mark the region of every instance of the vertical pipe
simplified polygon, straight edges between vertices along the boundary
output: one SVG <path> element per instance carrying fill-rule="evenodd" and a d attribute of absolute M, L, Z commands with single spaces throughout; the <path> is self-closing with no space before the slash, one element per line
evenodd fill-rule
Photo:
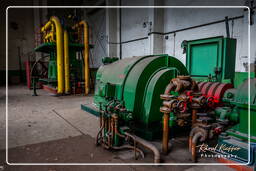
<path fill-rule="evenodd" d="M 227 15 L 225 18 L 225 20 L 226 32 L 227 38 L 230 38 L 229 23 L 229 19 Z"/>
<path fill-rule="evenodd" d="M 57 60 L 57 87 L 58 85 L 57 92 L 59 94 L 63 94 L 64 92 L 64 76 L 63 59 L 63 32 L 61 24 L 59 20 L 56 16 L 52 16 L 50 19 L 50 21 L 54 23 L 56 30 L 56 42 Z"/>
<path fill-rule="evenodd" d="M 82 21 L 78 24 L 81 25 L 82 25 L 84 30 L 84 63 L 85 67 L 84 68 L 85 84 L 85 95 L 89 94 L 90 89 L 90 85 L 89 68 L 89 32 L 88 23 L 84 21 Z"/>
<path fill-rule="evenodd" d="M 169 137 L 169 120 L 170 114 L 168 113 L 164 113 L 163 120 L 163 134 L 162 147 L 163 153 L 166 154 L 168 153 Z"/>
<path fill-rule="evenodd" d="M 120 48 L 119 53 L 120 53 L 119 56 L 120 54 L 120 59 L 122 59 L 122 10 L 121 9 L 123 8 L 119 8 L 119 40 L 120 38 L 119 43 L 120 43 L 119 46 L 119 50 Z M 122 2 L 121 4 L 121 0 L 119 0 L 119 6 L 121 6 Z"/>
<path fill-rule="evenodd" d="M 191 150 L 192 160 L 194 162 L 196 162 L 196 144 L 192 142 L 191 146 Z"/>
<path fill-rule="evenodd" d="M 197 110 L 196 109 L 192 109 L 192 126 L 196 123 L 197 115 Z"/>
<path fill-rule="evenodd" d="M 189 137 L 189 151 L 191 151 L 192 145 L 192 138 L 194 137 L 190 136 Z"/>
<path fill-rule="evenodd" d="M 65 70 L 64 68 L 65 80 L 65 93 L 68 94 L 70 93 L 70 74 L 69 59 L 69 41 L 68 34 L 67 30 L 64 30 L 64 66 Z"/>

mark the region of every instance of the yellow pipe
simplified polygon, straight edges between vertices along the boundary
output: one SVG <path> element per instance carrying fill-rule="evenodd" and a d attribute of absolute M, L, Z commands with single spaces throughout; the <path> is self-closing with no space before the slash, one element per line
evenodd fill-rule
<path fill-rule="evenodd" d="M 41 32 L 44 32 L 49 29 L 52 23 L 53 22 L 49 21 L 41 28 Z"/>
<path fill-rule="evenodd" d="M 84 21 L 80 21 L 82 22 L 79 22 L 79 25 L 83 26 L 84 32 L 84 62 L 85 66 L 84 69 L 85 85 L 85 95 L 89 94 L 90 89 L 90 85 L 89 68 L 89 34 L 88 23 Z"/>
<path fill-rule="evenodd" d="M 80 21 L 80 22 L 73 27 L 73 28 L 77 28 L 78 29 L 78 33 L 80 33 L 80 27 L 83 27 L 84 37 L 84 65 L 85 63 L 84 69 L 85 85 L 85 95 L 89 94 L 90 89 L 90 85 L 89 68 L 89 32 L 88 23 L 85 21 Z"/>
<path fill-rule="evenodd" d="M 52 16 L 48 22 L 41 28 L 41 32 L 45 33 L 43 34 L 47 36 L 46 31 L 49 30 L 51 27 L 52 35 L 49 32 L 49 37 L 55 40 L 53 31 L 54 33 L 56 30 L 56 42 L 57 60 L 57 93 L 59 94 L 63 94 L 64 92 L 64 80 L 63 55 L 63 33 L 61 24 L 59 20 L 56 16 Z M 44 39 L 45 41 L 49 41 L 44 37 Z M 48 38 L 48 36 L 46 37 Z"/>
<path fill-rule="evenodd" d="M 64 92 L 64 76 L 63 59 L 63 34 L 62 27 L 58 18 L 54 16 L 53 15 L 50 19 L 50 21 L 52 21 L 54 23 L 56 31 L 56 40 L 57 58 L 57 78 L 58 84 L 57 93 L 59 94 L 63 94 Z"/>
<path fill-rule="evenodd" d="M 48 33 L 44 36 L 44 39 L 49 40 L 52 42 L 56 41 L 54 39 L 54 33 L 52 32 L 50 32 Z"/>
<path fill-rule="evenodd" d="M 69 68 L 70 70 L 69 65 L 69 41 L 68 34 L 67 30 L 64 30 L 64 66 L 65 70 L 64 68 L 65 78 L 65 93 L 68 94 L 70 93 L 70 80 L 69 73 L 70 75 Z"/>

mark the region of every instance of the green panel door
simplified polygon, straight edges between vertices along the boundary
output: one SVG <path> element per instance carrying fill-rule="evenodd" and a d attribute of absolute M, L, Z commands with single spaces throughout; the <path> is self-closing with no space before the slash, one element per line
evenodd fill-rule
<path fill-rule="evenodd" d="M 208 76 L 209 74 L 214 75 L 214 69 L 217 65 L 217 58 L 216 58 L 218 55 L 218 44 L 214 43 L 209 43 L 211 44 L 204 44 L 192 45 L 191 48 L 191 61 L 190 65 L 191 71 L 191 75 L 196 76 Z"/>

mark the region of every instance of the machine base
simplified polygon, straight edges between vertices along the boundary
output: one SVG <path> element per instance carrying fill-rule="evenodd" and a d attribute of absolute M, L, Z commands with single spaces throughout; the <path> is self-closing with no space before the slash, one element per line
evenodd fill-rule
<path fill-rule="evenodd" d="M 84 110 L 84 111 L 94 115 L 98 117 L 100 116 L 100 113 L 98 109 L 91 103 L 86 103 L 88 104 L 81 104 L 81 109 Z"/>

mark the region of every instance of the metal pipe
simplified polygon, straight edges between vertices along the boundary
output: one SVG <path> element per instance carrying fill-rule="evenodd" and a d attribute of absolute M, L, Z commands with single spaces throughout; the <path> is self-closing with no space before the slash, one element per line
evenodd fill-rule
<path fill-rule="evenodd" d="M 164 154 L 168 154 L 169 137 L 169 122 L 170 114 L 168 113 L 164 113 L 163 118 L 163 134 L 162 145 L 162 149 Z"/>
<path fill-rule="evenodd" d="M 123 138 L 125 138 L 125 136 L 120 133 L 119 134 L 118 127 L 118 117 L 115 113 L 114 115 L 112 115 L 114 122 L 114 130 L 115 134 Z"/>
<path fill-rule="evenodd" d="M 227 38 L 230 38 L 229 23 L 229 19 L 227 15 L 225 18 L 226 34 Z"/>
<path fill-rule="evenodd" d="M 116 147 L 111 147 L 116 150 L 128 149 L 132 149 L 138 152 L 139 152 L 139 153 L 142 157 L 143 159 L 145 156 L 142 150 L 141 150 L 137 148 L 132 147 L 134 146 L 126 145 L 122 145 L 124 146 Z"/>
<path fill-rule="evenodd" d="M 193 126 L 196 122 L 197 118 L 197 109 L 192 109 L 192 124 Z"/>
<path fill-rule="evenodd" d="M 64 30 L 64 66 L 65 70 L 64 68 L 65 78 L 65 93 L 68 94 L 70 93 L 70 69 L 69 64 L 70 66 L 69 61 L 69 39 L 67 30 Z"/>
<path fill-rule="evenodd" d="M 164 94 L 169 95 L 169 94 L 175 87 L 175 86 L 171 81 L 166 88 Z"/>
<path fill-rule="evenodd" d="M 149 149 L 154 153 L 154 162 L 156 163 L 160 163 L 160 153 L 159 151 L 154 145 L 147 141 L 135 135 L 131 134 L 127 132 L 125 132 L 125 136 L 126 135 L 131 138 L 133 139 L 140 144 Z"/>
<path fill-rule="evenodd" d="M 63 59 L 63 32 L 61 24 L 59 20 L 56 16 L 52 16 L 48 22 L 41 28 L 41 31 L 45 33 L 48 29 L 52 27 L 52 25 L 53 23 L 56 29 L 56 41 L 57 59 L 57 93 L 59 94 L 63 94 L 64 92 L 64 76 Z"/>
<path fill-rule="evenodd" d="M 223 20 L 219 20 L 203 24 L 193 26 L 184 28 L 171 31 L 163 33 L 164 32 L 151 32 L 147 34 L 149 35 L 153 34 L 166 35 L 171 34 L 179 32 L 188 30 L 197 28 L 206 26 L 216 24 L 218 24 L 226 21 L 224 18 Z M 239 16 L 228 18 L 229 22 L 231 20 L 235 20 L 239 19 L 244 18 L 244 15 L 240 15 L 242 16 Z"/>
<path fill-rule="evenodd" d="M 196 162 L 196 145 L 199 139 L 200 138 L 204 135 L 200 132 L 198 132 L 193 136 L 191 148 L 192 160 L 194 162 Z"/>
<path fill-rule="evenodd" d="M 89 73 L 90 75 L 89 70 L 89 32 L 88 23 L 85 21 L 80 21 L 78 24 L 78 25 L 83 27 L 84 31 L 84 66 L 85 64 L 84 69 L 85 85 L 85 95 L 89 94 L 90 88 L 90 80 Z"/>
<path fill-rule="evenodd" d="M 199 131 L 201 129 L 199 127 L 195 127 L 190 131 L 189 138 L 189 151 L 191 151 L 192 145 L 192 139 L 195 133 Z"/>
<path fill-rule="evenodd" d="M 119 8 L 119 40 L 120 38 L 119 43 L 120 41 L 119 48 L 119 55 L 120 57 L 118 58 L 122 59 L 122 42 L 121 44 L 122 40 L 122 8 Z M 119 0 L 119 5 L 121 6 L 122 3 L 121 0 Z"/>

